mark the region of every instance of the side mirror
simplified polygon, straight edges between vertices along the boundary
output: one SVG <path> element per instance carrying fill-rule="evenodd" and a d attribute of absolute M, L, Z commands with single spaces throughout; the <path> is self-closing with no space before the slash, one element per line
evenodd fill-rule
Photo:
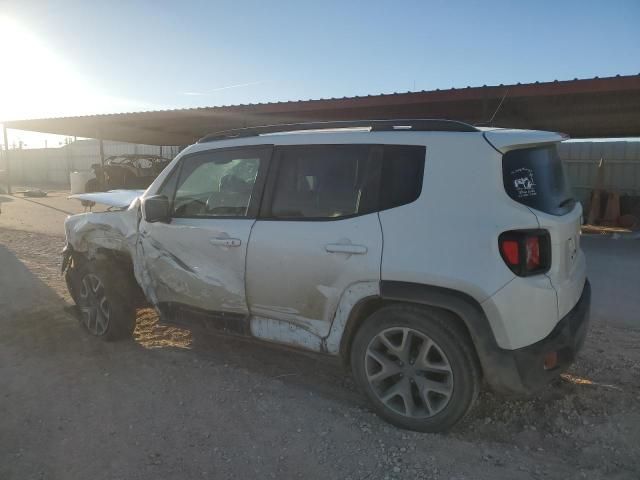
<path fill-rule="evenodd" d="M 155 195 L 143 199 L 142 204 L 142 211 L 144 219 L 149 223 L 160 222 L 168 222 L 170 218 L 169 205 L 169 201 L 167 197 L 163 195 Z"/>

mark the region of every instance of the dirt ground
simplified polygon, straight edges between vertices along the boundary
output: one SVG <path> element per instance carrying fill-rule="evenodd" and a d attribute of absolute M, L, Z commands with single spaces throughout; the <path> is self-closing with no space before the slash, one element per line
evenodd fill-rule
<path fill-rule="evenodd" d="M 194 478 L 415 479 L 638 479 L 640 473 L 640 241 L 583 238 L 594 288 L 592 325 L 583 354 L 568 375 L 529 400 L 507 400 L 484 392 L 469 418 L 448 435 L 420 434 L 395 429 L 370 412 L 366 402 L 342 367 L 322 357 L 251 342 L 161 325 L 152 310 L 140 310 L 134 340 L 109 344 L 89 337 L 66 310 L 71 303 L 59 271 L 60 251 L 64 243 L 62 224 L 67 212 L 83 211 L 77 202 L 65 199 L 65 193 L 53 193 L 53 198 L 26 200 L 1 194 L 0 235 L 0 479 L 189 479 Z"/>

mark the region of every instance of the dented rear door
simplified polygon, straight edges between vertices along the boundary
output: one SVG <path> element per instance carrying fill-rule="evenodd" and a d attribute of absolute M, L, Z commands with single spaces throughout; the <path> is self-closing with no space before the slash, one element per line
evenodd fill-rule
<path fill-rule="evenodd" d="M 277 147 L 260 216 L 252 231 L 247 257 L 247 295 L 252 315 L 290 325 L 293 330 L 302 329 L 318 337 L 327 337 L 341 297 L 354 285 L 371 284 L 377 287 L 379 283 L 382 246 L 382 232 L 376 208 L 380 173 L 381 151 L 370 145 L 302 145 Z M 277 340 L 277 335 L 266 335 Z"/>

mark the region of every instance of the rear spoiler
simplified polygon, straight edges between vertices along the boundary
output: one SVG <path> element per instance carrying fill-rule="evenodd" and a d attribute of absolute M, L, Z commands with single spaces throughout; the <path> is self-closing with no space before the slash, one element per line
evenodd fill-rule
<path fill-rule="evenodd" d="M 495 149 L 500 153 L 503 154 L 511 150 L 531 147 L 559 142 L 569 139 L 568 135 L 561 133 L 533 130 L 501 129 L 483 131 L 483 135 L 486 141 Z"/>

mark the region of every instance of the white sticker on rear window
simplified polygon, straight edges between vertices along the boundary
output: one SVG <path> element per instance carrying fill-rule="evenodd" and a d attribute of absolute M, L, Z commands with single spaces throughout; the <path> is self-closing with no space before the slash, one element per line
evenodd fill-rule
<path fill-rule="evenodd" d="M 535 196 L 537 195 L 534 178 L 533 170 L 523 167 L 522 167 L 510 172 L 511 178 L 518 198 L 525 198 Z"/>

